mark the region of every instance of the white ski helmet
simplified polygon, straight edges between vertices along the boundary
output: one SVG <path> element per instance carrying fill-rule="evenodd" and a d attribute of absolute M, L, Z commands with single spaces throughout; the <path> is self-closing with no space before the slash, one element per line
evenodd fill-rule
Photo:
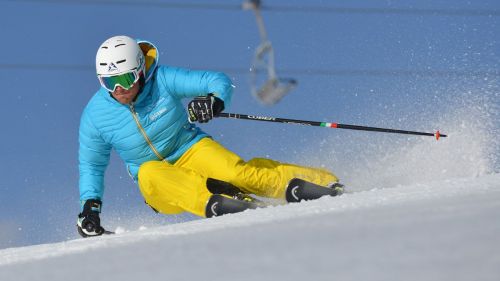
<path fill-rule="evenodd" d="M 145 77 L 145 60 L 144 55 L 136 40 L 127 36 L 115 36 L 108 39 L 101 44 L 96 55 L 96 70 L 99 81 L 103 87 L 112 92 L 119 85 L 126 89 L 128 89 L 142 77 Z"/>

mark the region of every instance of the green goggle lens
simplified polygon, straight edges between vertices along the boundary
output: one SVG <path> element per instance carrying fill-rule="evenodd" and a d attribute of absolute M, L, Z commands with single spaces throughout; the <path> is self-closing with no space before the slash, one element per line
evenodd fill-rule
<path fill-rule="evenodd" d="M 114 76 L 104 77 L 106 76 L 100 76 L 99 79 L 101 83 L 101 85 L 109 91 L 112 92 L 116 89 L 117 86 L 120 86 L 126 90 L 129 90 L 134 84 L 138 80 L 139 76 L 136 71 L 131 71 L 133 72 L 130 72 Z"/>

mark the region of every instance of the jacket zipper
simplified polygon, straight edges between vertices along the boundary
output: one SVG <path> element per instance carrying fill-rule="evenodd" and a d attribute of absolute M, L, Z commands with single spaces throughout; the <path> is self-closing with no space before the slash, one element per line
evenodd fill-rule
<path fill-rule="evenodd" d="M 130 110 L 138 128 L 142 135 L 145 140 L 153 152 L 157 157 L 158 159 L 162 161 L 166 161 L 161 155 L 153 144 L 152 142 L 146 133 L 140 122 L 134 107 L 133 103 L 130 103 L 129 106 Z"/>

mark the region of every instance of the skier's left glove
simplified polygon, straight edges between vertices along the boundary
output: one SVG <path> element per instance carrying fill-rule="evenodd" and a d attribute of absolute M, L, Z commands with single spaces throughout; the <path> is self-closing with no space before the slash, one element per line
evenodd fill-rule
<path fill-rule="evenodd" d="M 100 219 L 99 215 L 101 208 L 102 202 L 97 199 L 90 199 L 85 202 L 82 212 L 78 216 L 77 224 L 78 232 L 82 237 L 98 236 L 104 234 L 104 228 L 100 224 Z"/>
<path fill-rule="evenodd" d="M 216 116 L 224 110 L 224 102 L 221 98 L 215 97 L 212 93 L 207 96 L 202 96 L 194 98 L 188 105 L 189 121 L 194 122 L 196 121 L 202 123 L 206 123 L 210 120 L 215 116 Z"/>

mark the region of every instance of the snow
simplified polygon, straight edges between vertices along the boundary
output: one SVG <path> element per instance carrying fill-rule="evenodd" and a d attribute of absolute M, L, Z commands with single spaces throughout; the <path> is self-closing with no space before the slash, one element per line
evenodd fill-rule
<path fill-rule="evenodd" d="M 107 216 L 105 227 L 114 227 L 115 235 L 0 250 L 0 280 L 159 280 L 389 280 L 500 280 L 500 147 L 497 98 L 492 102 L 489 95 L 475 97 L 466 95 L 448 106 L 452 109 L 442 111 L 434 127 L 445 128 L 449 137 L 438 140 L 421 137 L 396 138 L 381 134 L 343 134 L 339 138 L 318 139 L 318 143 L 311 141 L 304 150 L 296 152 L 298 157 L 307 156 L 291 162 L 317 166 L 322 165 L 335 171 L 349 188 L 349 192 L 339 197 L 328 197 L 313 201 L 277 206 L 209 219 L 200 219 L 153 227 L 137 227 L 137 217 L 123 219 Z M 420 115 L 411 113 L 414 119 L 419 121 Z M 341 138 L 349 139 L 349 143 L 341 142 Z"/>
<path fill-rule="evenodd" d="M 500 274 L 500 174 L 492 173 L 474 177 L 460 178 L 348 193 L 340 197 L 325 197 L 318 200 L 248 211 L 237 214 L 146 229 L 123 231 L 119 234 L 89 239 L 80 239 L 59 243 L 0 250 L 0 280 L 117 280 L 255 280 L 302 280 L 310 278 L 317 280 L 499 280 Z"/>

